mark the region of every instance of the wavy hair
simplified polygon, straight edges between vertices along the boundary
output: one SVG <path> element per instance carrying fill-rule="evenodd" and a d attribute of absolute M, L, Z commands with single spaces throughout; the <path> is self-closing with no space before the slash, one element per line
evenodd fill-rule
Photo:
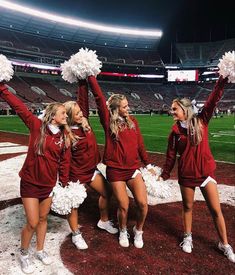
<path fill-rule="evenodd" d="M 126 99 L 126 97 L 124 95 L 120 94 L 112 94 L 114 95 L 110 96 L 107 102 L 107 106 L 110 114 L 110 126 L 111 134 L 118 138 L 118 134 L 120 130 L 120 121 L 119 110 L 121 101 Z M 124 119 L 126 126 L 130 129 L 135 127 L 134 123 L 133 122 L 130 118 L 129 116 L 128 116 L 124 118 Z"/>
<path fill-rule="evenodd" d="M 183 99 L 175 99 L 174 98 L 173 103 L 175 102 L 181 107 L 184 112 L 186 118 L 187 128 L 187 133 L 190 139 L 190 144 L 194 146 L 198 145 L 202 140 L 202 138 L 203 130 L 202 132 L 203 127 L 202 123 L 199 117 L 194 113 L 192 103 L 190 99 L 186 98 L 181 98 Z"/>
<path fill-rule="evenodd" d="M 46 133 L 48 125 L 52 122 L 53 118 L 56 114 L 57 111 L 59 107 L 63 106 L 63 104 L 58 102 L 54 102 L 49 104 L 48 104 L 45 110 L 45 113 L 42 119 L 42 124 L 40 130 L 40 136 L 39 138 L 36 142 L 36 151 L 38 155 L 44 155 Z M 62 138 L 64 141 L 65 143 L 65 135 L 63 131 L 63 135 Z M 64 126 L 62 126 L 60 127 L 64 129 Z"/>
<path fill-rule="evenodd" d="M 78 140 L 81 139 L 80 137 L 74 134 L 71 130 L 71 126 L 75 125 L 76 124 L 74 121 L 75 108 L 76 106 L 80 107 L 79 106 L 76 101 L 68 101 L 63 104 L 66 110 L 67 116 L 67 124 L 66 129 L 68 132 L 70 138 L 73 144 Z M 80 126 L 82 127 L 83 131 L 87 131 L 87 132 L 91 130 L 91 128 L 88 121 L 84 116 L 82 119 L 82 122 Z"/>

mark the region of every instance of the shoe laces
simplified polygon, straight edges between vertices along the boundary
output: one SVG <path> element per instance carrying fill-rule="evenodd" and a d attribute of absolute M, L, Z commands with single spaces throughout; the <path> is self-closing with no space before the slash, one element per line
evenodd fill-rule
<path fill-rule="evenodd" d="M 107 226 L 112 227 L 115 225 L 113 224 L 112 220 L 107 220 L 109 221 L 104 222 Z"/>
<path fill-rule="evenodd" d="M 126 239 L 130 238 L 130 236 L 128 232 L 126 231 L 122 231 L 121 229 L 120 234 L 120 239 L 125 239 L 128 238 Z"/>
<path fill-rule="evenodd" d="M 43 250 L 42 252 L 38 253 L 37 252 L 37 257 L 41 260 L 42 260 L 49 257 L 49 256 L 46 251 Z"/>
<path fill-rule="evenodd" d="M 28 267 L 32 265 L 32 259 L 28 254 L 28 257 L 21 257 L 21 263 L 23 268 L 24 268 Z"/>
<path fill-rule="evenodd" d="M 234 253 L 232 248 L 229 244 L 228 246 L 224 247 L 225 248 L 224 253 L 224 255 L 228 256 L 232 256 Z"/>
<path fill-rule="evenodd" d="M 185 244 L 185 246 L 189 246 L 193 247 L 192 240 L 192 238 L 188 236 L 187 237 L 186 236 L 180 244 L 180 247 L 183 247 Z"/>
<path fill-rule="evenodd" d="M 77 234 L 75 237 L 74 235 L 75 239 L 75 242 L 82 243 L 80 242 L 84 242 L 84 240 L 82 236 L 82 233 Z"/>

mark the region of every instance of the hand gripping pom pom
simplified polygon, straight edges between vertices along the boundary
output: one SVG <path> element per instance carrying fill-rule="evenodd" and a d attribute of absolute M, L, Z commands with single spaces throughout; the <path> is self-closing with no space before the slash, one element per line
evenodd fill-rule
<path fill-rule="evenodd" d="M 223 76 L 224 78 L 227 77 L 228 77 L 228 82 L 235 83 L 235 51 L 230 52 L 230 51 L 224 54 L 218 65 L 219 69 L 219 74 Z"/>
<path fill-rule="evenodd" d="M 14 72 L 13 67 L 11 63 L 4 55 L 0 54 L 0 82 L 5 81 L 10 81 L 13 76 Z"/>
<path fill-rule="evenodd" d="M 171 189 L 167 183 L 163 181 L 157 181 L 157 177 L 161 174 L 161 168 L 157 167 L 153 167 L 156 173 L 156 175 L 153 175 L 148 169 L 144 168 L 140 168 L 142 176 L 144 180 L 146 187 L 148 196 L 164 199 L 162 198 L 169 198 L 171 195 L 170 189 L 171 191 Z"/>
<path fill-rule="evenodd" d="M 96 51 L 88 50 L 86 47 L 85 49 L 81 48 L 78 53 L 72 55 L 70 59 L 62 64 L 61 63 L 62 77 L 63 79 L 71 83 L 76 82 L 80 79 L 85 79 L 89 76 L 94 76 L 96 77 L 100 72 L 100 68 L 102 67 L 102 63 L 98 59 L 96 53 Z"/>
<path fill-rule="evenodd" d="M 83 202 L 87 195 L 85 187 L 81 184 L 79 182 L 71 182 L 65 187 L 63 187 L 58 184 L 53 188 L 53 193 L 51 209 L 55 212 L 61 215 L 66 215 L 70 213 L 73 208 L 78 208 Z"/>

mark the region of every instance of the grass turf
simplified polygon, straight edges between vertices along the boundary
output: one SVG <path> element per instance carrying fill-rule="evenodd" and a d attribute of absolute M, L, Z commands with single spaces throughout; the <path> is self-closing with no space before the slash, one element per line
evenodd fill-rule
<path fill-rule="evenodd" d="M 209 125 L 209 139 L 211 150 L 216 160 L 227 161 L 235 163 L 235 157 L 234 153 L 235 145 L 235 139 L 234 116 L 223 116 L 225 117 L 213 118 Z M 167 146 L 167 138 L 171 128 L 173 121 L 171 117 L 165 116 L 155 115 L 150 117 L 149 115 L 137 115 L 136 117 L 139 123 L 140 128 L 145 141 L 145 145 L 148 151 L 159 152 L 165 153 Z M 24 133 L 28 133 L 28 130 L 20 119 L 16 116 L 0 116 L 0 130 L 4 131 Z M 100 144 L 104 144 L 104 133 L 98 117 L 90 117 L 90 122 L 94 131 L 96 135 L 97 141 Z"/>

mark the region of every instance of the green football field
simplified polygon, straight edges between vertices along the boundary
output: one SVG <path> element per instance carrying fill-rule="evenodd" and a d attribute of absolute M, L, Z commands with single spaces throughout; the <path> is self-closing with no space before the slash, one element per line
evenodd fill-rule
<path fill-rule="evenodd" d="M 212 152 L 216 160 L 232 162 L 235 163 L 235 135 L 234 116 L 226 116 L 219 118 L 213 118 L 210 123 L 209 130 L 210 134 L 209 139 Z M 171 128 L 173 121 L 171 117 L 165 116 L 155 115 L 151 117 L 148 115 L 137 115 L 136 118 L 138 119 L 142 134 L 144 138 L 145 144 L 148 151 L 165 153 L 167 145 L 167 138 Z M 0 116 L 0 130 L 13 132 L 28 133 L 27 129 L 18 117 L 14 116 Z M 99 122 L 99 117 L 91 117 L 90 121 L 97 138 L 97 142 L 100 144 L 104 144 L 104 136 L 103 129 Z"/>

